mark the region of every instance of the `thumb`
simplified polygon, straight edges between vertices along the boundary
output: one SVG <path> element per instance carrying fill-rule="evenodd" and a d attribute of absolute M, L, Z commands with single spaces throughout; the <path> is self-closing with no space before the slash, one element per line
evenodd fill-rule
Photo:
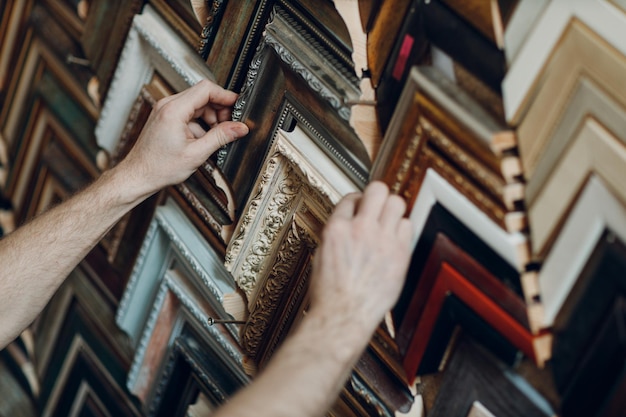
<path fill-rule="evenodd" d="M 202 137 L 198 138 L 196 142 L 192 145 L 199 147 L 199 152 L 209 155 L 216 151 L 220 148 L 229 143 L 248 134 L 249 128 L 242 122 L 224 121 L 209 129 Z"/>

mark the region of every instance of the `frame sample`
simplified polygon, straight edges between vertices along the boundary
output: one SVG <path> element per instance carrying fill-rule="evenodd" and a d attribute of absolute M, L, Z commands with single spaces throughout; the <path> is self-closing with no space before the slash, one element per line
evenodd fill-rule
<path fill-rule="evenodd" d="M 523 185 L 518 179 L 521 174 L 521 165 L 515 153 L 516 143 L 515 134 L 493 118 L 467 95 L 434 68 L 419 67 L 412 70 L 391 123 L 386 133 L 384 143 L 372 171 L 371 178 L 386 181 L 394 191 L 403 194 L 411 204 L 426 170 L 425 165 L 431 165 L 443 174 L 447 173 L 451 183 L 469 196 L 479 206 L 507 230 L 519 230 L 525 225 L 515 203 L 523 198 Z"/>
<path fill-rule="evenodd" d="M 47 162 L 53 163 L 57 167 L 57 171 L 64 170 L 73 173 L 73 184 L 68 184 L 64 194 L 69 195 L 89 183 L 98 176 L 99 171 L 94 164 L 77 145 L 76 133 L 68 130 L 65 126 L 65 120 L 59 118 L 51 111 L 50 106 L 42 99 L 38 99 L 34 104 L 25 137 L 14 163 L 16 164 L 9 177 L 7 188 L 7 194 L 11 196 L 17 223 L 21 224 L 38 214 L 46 207 L 46 195 L 40 195 L 46 182 L 48 169 Z M 67 155 L 62 159 L 53 160 L 45 157 L 47 153 L 52 152 L 61 147 Z M 81 133 L 86 133 L 85 128 L 89 126 L 87 120 L 82 126 L 76 117 L 77 124 L 73 128 Z M 38 196 L 32 199 L 28 196 Z M 66 179 L 60 176 L 61 181 Z"/>
<path fill-rule="evenodd" d="M 150 0 L 151 5 L 168 23 L 190 47 L 194 48 L 198 47 L 202 31 L 202 25 L 198 18 L 190 1 L 182 0 L 167 1 L 165 0 Z M 208 4 L 209 0 L 204 2 Z"/>
<path fill-rule="evenodd" d="M 116 321 L 122 330 L 128 334 L 135 348 L 140 348 L 142 332 L 149 320 L 153 319 L 150 312 L 159 292 L 159 288 L 167 270 L 175 264 L 195 277 L 203 285 L 201 290 L 212 296 L 218 303 L 224 306 L 226 297 L 232 303 L 232 307 L 236 309 L 238 295 L 235 295 L 235 284 L 215 252 L 203 238 L 178 206 L 172 200 L 167 200 L 164 205 L 158 207 L 146 235 L 129 281 L 116 314 Z"/>
<path fill-rule="evenodd" d="M 18 60 L 19 53 L 15 47 L 21 43 L 14 41 L 17 39 L 23 39 L 27 30 L 27 23 L 25 16 L 29 15 L 32 9 L 34 1 L 18 1 L 13 0 L 9 1 L 4 1 L 0 6 L 2 13 L 0 21 L 0 107 L 4 107 L 6 97 L 6 93 L 13 78 L 12 73 L 17 74 L 14 70 L 19 67 Z"/>
<path fill-rule="evenodd" d="M 589 346 L 606 320 L 606 316 L 612 314 L 609 306 L 613 305 L 618 308 L 616 300 L 626 293 L 626 280 L 624 276 L 626 269 L 625 257 L 626 253 L 626 245 L 609 231 L 605 231 L 600 239 L 558 314 L 553 325 L 555 340 L 553 347 L 552 369 L 555 376 L 555 382 L 558 389 L 562 392 L 568 391 L 567 387 L 574 382 L 572 377 L 582 367 L 581 358 L 589 353 Z"/>
<path fill-rule="evenodd" d="M 535 94 L 534 89 L 543 84 L 542 79 L 546 74 L 543 70 L 551 55 L 562 46 L 559 42 L 564 32 L 568 31 L 568 25 L 583 25 L 588 28 L 588 32 L 610 46 L 613 56 L 626 55 L 626 43 L 621 29 L 626 22 L 626 13 L 606 0 L 580 1 L 559 0 L 550 2 L 541 13 L 540 17 L 520 49 L 515 60 L 510 66 L 502 85 L 507 119 L 511 124 L 518 124 L 529 105 L 530 98 Z M 580 65 L 592 67 L 598 65 L 609 68 L 597 60 L 586 58 L 584 53 L 599 53 L 607 48 L 587 49 L 582 41 L 577 46 L 581 48 L 575 54 Z M 567 76 L 575 75 L 579 70 L 568 66 Z M 556 109 L 561 107 L 559 103 L 552 102 Z"/>
<path fill-rule="evenodd" d="M 345 194 L 356 191 L 360 188 L 334 164 L 310 135 L 316 131 L 305 132 L 297 123 L 292 132 L 278 131 L 254 188 L 252 195 L 245 207 L 227 250 L 225 265 L 234 277 L 239 288 L 246 294 L 250 316 L 242 334 L 242 343 L 248 354 L 260 364 L 271 355 L 305 305 L 306 290 L 312 253 L 319 239 L 318 235 L 337 201 Z"/>
<path fill-rule="evenodd" d="M 438 202 L 492 248 L 497 253 L 518 271 L 523 271 L 530 260 L 529 250 L 527 237 L 520 232 L 508 233 L 490 219 L 484 212 L 479 209 L 436 171 L 430 167 L 426 172 L 422 183 L 411 210 L 410 217 L 415 226 L 416 242 L 425 226 L 426 220 L 432 206 Z"/>
<path fill-rule="evenodd" d="M 528 100 L 532 95 L 533 86 L 541 85 L 542 70 L 555 48 L 559 48 L 559 41 L 562 35 L 573 22 L 581 23 L 595 33 L 597 37 L 605 40 L 617 54 L 626 55 L 626 45 L 621 29 L 626 22 L 626 13 L 605 0 L 577 1 L 560 0 L 550 2 L 546 6 L 521 47 L 517 56 L 510 66 L 502 85 L 507 118 L 510 123 L 517 124 L 521 119 L 529 104 Z M 598 63 L 585 59 L 580 59 L 583 65 L 594 65 Z M 573 75 L 576 71 L 569 68 L 569 73 Z M 559 107 L 555 102 L 555 107 Z"/>
<path fill-rule="evenodd" d="M 98 98 L 106 97 L 121 51 L 135 15 L 140 12 L 144 2 L 140 0 L 96 0 L 90 2 L 84 24 L 84 28 L 81 34 L 80 39 L 85 58 L 89 61 L 89 66 L 94 70 L 98 83 Z M 149 3 L 153 4 L 157 1 L 153 0 Z"/>
<path fill-rule="evenodd" d="M 215 356 L 220 357 L 230 374 L 241 383 L 247 380 L 242 367 L 242 356 L 236 328 L 232 325 L 212 326 L 206 321 L 210 317 L 216 319 L 228 317 L 220 303 L 215 297 L 202 290 L 203 284 L 198 277 L 186 271 L 184 267 L 176 264 L 165 272 L 147 322 L 143 330 L 128 376 L 127 387 L 142 403 L 146 411 L 156 403 L 160 403 L 158 388 L 158 375 L 176 338 L 180 335 L 185 326 L 194 328 L 198 333 L 205 335 L 206 342 Z M 211 375 L 207 374 L 206 379 L 210 380 Z"/>
<path fill-rule="evenodd" d="M 626 207 L 613 194 L 596 175 L 591 175 L 575 204 L 552 248 L 535 277 L 544 309 L 544 314 L 539 324 L 543 329 L 553 325 L 555 318 L 585 265 L 596 244 L 606 229 L 611 230 L 621 241 L 626 241 Z"/>
<path fill-rule="evenodd" d="M 562 400 L 561 409 L 564 416 L 573 416 L 581 413 L 594 414 L 598 409 L 602 409 L 614 401 L 612 397 L 622 397 L 624 393 L 614 390 L 622 384 L 626 367 L 626 298 L 621 294 L 610 305 L 609 311 L 598 325 L 597 329 L 584 354 L 577 363 L 578 367 L 562 391 Z M 593 385 L 588 383 L 594 381 Z"/>
<path fill-rule="evenodd" d="M 143 86 L 149 83 L 155 73 L 159 74 L 174 91 L 181 91 L 205 78 L 213 79 L 212 75 L 202 60 L 189 45 L 184 42 L 150 5 L 145 5 L 142 13 L 135 16 L 127 37 L 96 127 L 95 133 L 98 144 L 109 153 L 113 153 L 124 130 L 126 121 Z"/>
<path fill-rule="evenodd" d="M 44 361 L 38 365 L 41 378 L 41 392 L 39 398 L 43 416 L 62 415 L 69 415 L 69 408 L 81 405 L 76 398 L 81 386 L 88 385 L 92 393 L 103 401 L 110 414 L 139 416 L 139 412 L 129 394 L 124 388 L 124 380 L 129 362 L 130 352 L 125 335 L 115 326 L 112 306 L 93 285 L 88 277 L 79 269 L 74 271 L 55 300 L 54 310 L 61 314 L 57 317 L 42 317 L 36 325 L 36 351 L 44 355 L 38 358 Z"/>
<path fill-rule="evenodd" d="M 493 275 L 486 267 L 479 263 L 444 234 L 437 233 L 429 253 L 428 258 L 422 268 L 415 268 L 416 262 L 413 260 L 409 270 L 409 275 L 415 283 L 416 288 L 411 291 L 411 301 L 407 303 L 406 310 L 398 324 L 396 335 L 396 341 L 402 354 L 408 344 L 413 330 L 419 321 L 432 289 L 436 285 L 437 273 L 444 262 L 452 266 L 463 275 L 486 296 L 524 327 L 529 328 L 526 305 L 521 294 L 508 287 L 499 276 Z M 419 257 L 419 245 L 414 252 L 414 259 Z"/>
<path fill-rule="evenodd" d="M 219 349 L 215 349 L 214 342 L 207 339 L 194 326 L 187 323 L 182 329 L 180 335 L 174 339 L 159 377 L 156 393 L 148 409 L 148 414 L 154 416 L 187 416 L 187 410 L 200 396 L 211 409 L 217 408 L 246 383 L 246 377 L 233 370 L 232 363 L 225 359 Z"/>
<path fill-rule="evenodd" d="M 418 277 L 423 274 L 429 258 L 451 262 L 469 257 L 478 265 L 480 269 L 493 276 L 510 292 L 510 296 L 506 296 L 503 301 L 517 297 L 524 301 L 524 292 L 522 286 L 520 272 L 512 266 L 464 224 L 439 203 L 435 203 L 430 210 L 424 227 L 414 248 L 407 279 L 400 297 L 393 310 L 395 320 L 398 325 L 405 314 L 419 281 Z M 520 308 L 511 306 L 515 310 Z M 521 322 L 525 322 L 522 318 Z"/>
<path fill-rule="evenodd" d="M 547 64 L 545 73 L 540 80 L 541 87 L 534 92 L 527 112 L 521 120 L 517 129 L 520 153 L 526 174 L 530 176 L 536 163 L 546 146 L 555 126 L 562 116 L 582 79 L 589 79 L 615 100 L 619 107 L 626 108 L 626 94 L 622 94 L 616 87 L 626 82 L 626 77 L 623 72 L 626 71 L 626 57 L 617 51 L 596 33 L 577 20 L 573 20 L 568 26 L 557 49 Z M 592 114 L 597 114 L 595 110 Z"/>
<path fill-rule="evenodd" d="M 519 359 L 521 354 L 518 348 L 512 344 L 500 333 L 454 294 L 447 294 L 445 298 L 439 315 L 430 335 L 421 361 L 417 371 L 417 375 L 424 375 L 441 371 L 445 368 L 447 357 L 452 350 L 460 332 L 466 334 L 495 355 L 506 364 L 514 366 Z"/>
<path fill-rule="evenodd" d="M 626 203 L 626 189 L 623 185 L 621 171 L 626 165 L 626 143 L 621 143 L 614 135 L 598 122 L 592 118 L 586 118 L 580 130 L 560 159 L 556 164 L 550 176 L 538 192 L 534 200 L 528 202 L 528 210 L 532 252 L 537 259 L 541 259 L 549 250 L 550 244 L 558 234 L 559 227 L 563 222 L 586 180 L 592 174 L 602 178 L 606 185 L 610 187 L 616 197 Z"/>
<path fill-rule="evenodd" d="M 514 417 L 522 415 L 532 417 L 550 417 L 556 415 L 551 406 L 531 385 L 487 351 L 461 335 L 461 339 L 448 363 L 439 391 L 433 406 L 429 412 L 429 417 L 437 417 L 463 415 L 467 414 L 474 402 L 479 401 L 495 415 L 499 417 Z"/>
<path fill-rule="evenodd" d="M 330 61 L 333 66 L 344 67 L 354 74 L 354 65 L 351 58 L 352 50 L 349 34 L 345 25 L 331 1 L 326 0 L 313 3 L 300 0 L 291 1 L 283 0 L 261 0 L 254 2 L 225 1 L 213 2 L 211 8 L 215 16 L 204 26 L 203 33 L 213 34 L 213 39 L 208 52 L 206 47 L 202 50 L 202 54 L 220 84 L 234 91 L 241 91 L 243 85 L 246 81 L 246 74 L 262 41 L 263 33 L 273 14 L 279 9 L 285 11 L 294 29 L 307 33 L 311 43 L 324 50 L 326 59 L 326 67 Z M 228 30 L 220 30 L 221 27 L 228 27 Z M 353 84 L 358 85 L 356 79 Z"/>
<path fill-rule="evenodd" d="M 450 8 L 450 4 L 444 0 L 434 0 L 420 3 L 420 4 L 426 38 L 435 46 L 443 51 L 455 61 L 459 63 L 493 90 L 499 92 L 505 75 L 506 65 L 504 52 L 500 49 L 496 43 L 487 37 L 465 19 Z"/>
<path fill-rule="evenodd" d="M 411 332 L 410 340 L 404 351 L 404 365 L 409 381 L 413 379 L 422 364 L 429 340 L 441 311 L 446 296 L 452 293 L 465 303 L 491 326 L 500 335 L 523 352 L 528 357 L 541 367 L 549 357 L 549 349 L 551 338 L 549 334 L 533 335 L 472 284 L 454 268 L 444 261 L 436 273 L 437 277 L 416 327 L 412 329 L 402 329 L 402 331 Z M 421 293 L 419 283 L 416 293 Z M 427 370 L 432 371 L 432 367 L 427 367 Z M 477 333 L 485 336 L 485 332 Z"/>
<path fill-rule="evenodd" d="M 591 119 L 595 120 L 615 135 L 619 142 L 626 143 L 626 135 L 622 134 L 626 129 L 626 109 L 614 100 L 593 81 L 585 76 L 581 76 L 572 97 L 553 130 L 541 154 L 531 168 L 530 161 L 526 161 L 526 169 L 524 173 L 527 179 L 526 194 L 525 199 L 528 205 L 532 204 L 540 190 L 551 174 L 559 160 L 584 126 L 586 120 Z"/>
<path fill-rule="evenodd" d="M 525 41 L 535 26 L 545 8 L 550 0 L 519 0 L 509 20 L 504 32 L 504 52 L 509 66 L 515 59 Z"/>
<path fill-rule="evenodd" d="M 258 175 L 262 161 L 261 156 L 265 158 L 278 129 L 289 130 L 289 125 L 295 119 L 309 126 L 316 132 L 313 136 L 320 147 L 356 182 L 365 184 L 371 163 L 366 147 L 349 125 L 350 108 L 346 101 L 359 98 L 358 84 L 352 68 L 338 64 L 329 65 L 319 59 L 330 55 L 323 44 L 309 41 L 313 34 L 307 31 L 307 27 L 293 26 L 294 18 L 289 9 L 277 5 L 267 26 L 262 41 L 250 66 L 247 79 L 233 111 L 233 119 L 241 121 L 252 127 L 251 132 L 245 140 L 232 143 L 220 156 L 219 164 L 237 194 L 236 199 L 238 207 L 242 207 L 251 192 L 253 179 Z"/>

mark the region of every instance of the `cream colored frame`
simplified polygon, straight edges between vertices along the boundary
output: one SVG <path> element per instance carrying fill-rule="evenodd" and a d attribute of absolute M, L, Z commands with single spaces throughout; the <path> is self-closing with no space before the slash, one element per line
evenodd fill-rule
<path fill-rule="evenodd" d="M 144 84 L 148 84 L 154 72 L 159 72 L 176 91 L 181 91 L 203 79 L 210 79 L 214 78 L 206 64 L 198 55 L 158 14 L 149 4 L 144 6 L 142 13 L 135 16 L 124 46 L 96 127 L 95 133 L 98 144 L 112 155 L 125 127 L 125 123 L 136 99 L 139 95 Z"/>
<path fill-rule="evenodd" d="M 588 117 L 584 122 L 576 137 L 571 143 L 558 162 L 550 176 L 538 193 L 536 198 L 528 207 L 528 212 L 532 251 L 536 259 L 540 259 L 548 253 L 551 241 L 558 235 L 559 228 L 589 175 L 595 174 L 602 178 L 613 191 L 617 197 L 626 203 L 626 181 L 624 181 L 624 174 L 626 167 L 626 146 L 594 118 Z"/>
<path fill-rule="evenodd" d="M 614 48 L 616 53 L 626 55 L 626 13 L 606 0 L 551 0 L 541 15 L 540 19 L 521 47 L 515 59 L 510 65 L 502 86 L 506 117 L 510 123 L 517 124 L 523 117 L 523 113 L 528 108 L 530 99 L 536 94 L 535 89 L 543 84 L 541 80 L 545 75 L 544 70 L 550 56 L 554 54 L 555 48 L 560 48 L 559 40 L 571 21 L 581 20 L 598 38 L 603 39 Z M 579 55 L 579 60 L 592 65 L 599 63 Z M 624 84 L 613 84 L 617 87 Z"/>
<path fill-rule="evenodd" d="M 580 21 L 574 20 L 568 26 L 558 46 L 537 82 L 539 87 L 530 92 L 527 112 L 521 121 L 517 131 L 519 151 L 526 177 L 530 177 L 538 159 L 543 151 L 556 124 L 569 104 L 582 77 L 592 80 L 597 86 L 610 94 L 619 105 L 626 108 L 626 92 L 622 86 L 626 85 L 626 57 L 593 32 Z"/>
<path fill-rule="evenodd" d="M 227 250 L 225 264 L 247 297 L 249 310 L 253 308 L 259 289 L 269 272 L 277 254 L 280 237 L 287 232 L 298 212 L 310 212 L 323 224 L 335 205 L 343 195 L 356 191 L 360 188 L 353 183 L 300 127 L 296 126 L 293 132 L 277 131 L 274 141 L 255 184 L 250 198 L 246 204 Z"/>
<path fill-rule="evenodd" d="M 611 96 L 586 77 L 581 77 L 571 99 L 549 138 L 532 171 L 528 173 L 525 198 L 527 205 L 531 205 L 535 198 L 569 145 L 580 129 L 586 118 L 591 116 L 616 135 L 617 139 L 626 145 L 626 110 L 613 100 Z"/>

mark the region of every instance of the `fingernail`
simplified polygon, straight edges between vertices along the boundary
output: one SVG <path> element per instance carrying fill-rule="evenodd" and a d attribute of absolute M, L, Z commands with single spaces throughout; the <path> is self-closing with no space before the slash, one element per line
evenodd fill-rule
<path fill-rule="evenodd" d="M 241 137 L 246 135 L 250 132 L 248 126 L 243 123 L 239 122 L 237 124 L 233 125 L 231 129 L 234 135 L 238 137 Z"/>

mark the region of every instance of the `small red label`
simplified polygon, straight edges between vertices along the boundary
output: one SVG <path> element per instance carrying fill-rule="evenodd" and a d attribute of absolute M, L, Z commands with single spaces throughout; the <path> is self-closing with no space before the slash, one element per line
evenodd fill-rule
<path fill-rule="evenodd" d="M 404 38 L 399 55 L 396 61 L 392 75 L 392 77 L 398 81 L 401 81 L 404 70 L 410 53 L 414 42 L 414 38 L 407 34 Z"/>

